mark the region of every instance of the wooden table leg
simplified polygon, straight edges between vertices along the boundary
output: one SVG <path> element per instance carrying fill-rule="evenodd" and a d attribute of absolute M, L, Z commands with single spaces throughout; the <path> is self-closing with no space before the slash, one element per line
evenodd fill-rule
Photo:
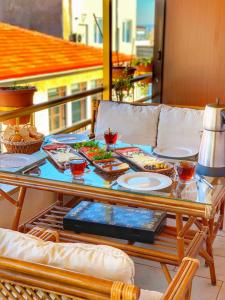
<path fill-rule="evenodd" d="M 183 216 L 180 214 L 176 214 L 176 221 L 177 237 L 177 247 L 178 255 L 180 263 L 181 263 L 183 258 L 184 258 L 185 250 L 184 235 L 180 236 L 180 232 L 182 231 L 183 227 Z"/>
<path fill-rule="evenodd" d="M 61 193 L 57 193 L 57 200 L 59 203 L 59 205 L 63 207 L 63 194 Z"/>
<path fill-rule="evenodd" d="M 168 269 L 167 265 L 163 263 L 160 263 L 161 267 L 163 271 L 168 284 L 170 284 L 172 280 L 172 278 Z"/>
<path fill-rule="evenodd" d="M 220 228 L 218 229 L 223 230 L 224 217 L 224 213 L 225 203 L 224 204 L 225 198 L 220 207 L 220 216 L 222 217 L 222 221 L 220 225 Z"/>
<path fill-rule="evenodd" d="M 206 250 L 209 256 L 210 256 L 210 260 L 206 261 L 208 266 L 209 266 L 210 271 L 211 281 L 212 285 L 216 285 L 216 277 L 214 260 L 212 244 L 213 244 L 214 224 L 214 218 L 209 220 L 203 219 L 203 224 L 209 228 L 208 234 L 206 240 Z"/>
<path fill-rule="evenodd" d="M 26 188 L 25 187 L 21 187 L 19 191 L 18 201 L 17 202 L 16 207 L 16 211 L 13 222 L 12 229 L 14 230 L 18 230 L 19 223 L 21 214 L 24 201 L 26 192 Z"/>

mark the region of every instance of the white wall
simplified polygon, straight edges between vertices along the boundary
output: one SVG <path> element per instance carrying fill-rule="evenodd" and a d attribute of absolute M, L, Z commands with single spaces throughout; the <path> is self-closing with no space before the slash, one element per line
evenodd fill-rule
<path fill-rule="evenodd" d="M 136 0 L 119 0 L 118 3 L 118 21 L 119 35 L 119 39 L 120 43 L 119 44 L 119 52 L 124 53 L 131 55 L 132 54 L 136 54 L 135 40 L 136 38 Z M 122 24 L 124 20 L 132 20 L 132 38 L 131 43 L 129 43 L 123 42 L 122 37 Z M 115 31 L 115 28 L 113 26 L 113 30 Z M 116 33 L 114 31 L 114 36 L 115 34 Z"/>
<path fill-rule="evenodd" d="M 44 134 L 45 135 L 49 134 L 49 116 L 48 109 L 46 109 L 35 113 L 35 126 L 37 127 L 38 131 Z M 37 91 L 34 95 L 34 104 L 37 104 L 42 103 L 46 101 L 48 101 L 48 95 L 47 90 L 45 91 Z"/>

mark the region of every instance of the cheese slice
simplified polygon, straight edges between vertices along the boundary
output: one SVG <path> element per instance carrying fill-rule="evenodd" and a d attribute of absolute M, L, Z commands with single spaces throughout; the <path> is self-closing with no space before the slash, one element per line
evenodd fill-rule
<path fill-rule="evenodd" d="M 79 159 L 81 158 L 77 155 L 73 153 L 69 153 L 71 152 L 67 153 L 60 152 L 55 155 L 56 160 L 60 163 L 66 162 L 74 159 Z"/>

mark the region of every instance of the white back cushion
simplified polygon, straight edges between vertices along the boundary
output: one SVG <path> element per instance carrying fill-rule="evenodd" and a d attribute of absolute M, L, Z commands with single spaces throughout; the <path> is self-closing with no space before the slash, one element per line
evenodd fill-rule
<path fill-rule="evenodd" d="M 24 234 L 14 231 L 0 228 L 0 256 L 22 260 L 37 263 L 49 265 L 101 278 L 113 280 L 118 280 L 127 283 L 133 283 L 134 273 L 134 264 L 127 254 L 120 250 L 109 246 L 84 244 L 80 243 L 61 243 L 45 242 L 38 238 L 28 234 Z"/>
<path fill-rule="evenodd" d="M 203 129 L 203 110 L 199 110 L 184 108 L 173 107 L 162 104 L 159 119 L 158 131 L 157 142 L 157 148 L 179 145 L 177 146 L 199 149 L 200 142 L 201 138 L 201 133 Z"/>
<path fill-rule="evenodd" d="M 96 122 L 95 135 L 96 139 L 104 139 L 104 132 L 109 128 L 115 131 L 118 131 L 119 136 L 122 141 L 128 143 L 132 143 L 155 146 L 156 144 L 157 128 L 160 109 L 160 106 L 148 106 L 134 105 L 125 103 L 121 103 L 110 101 L 101 101 L 99 106 L 97 118 Z"/>

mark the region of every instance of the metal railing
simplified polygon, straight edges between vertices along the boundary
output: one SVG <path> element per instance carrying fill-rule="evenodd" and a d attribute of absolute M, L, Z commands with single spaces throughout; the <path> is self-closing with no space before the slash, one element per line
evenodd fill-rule
<path fill-rule="evenodd" d="M 34 105 L 21 108 L 14 110 L 10 112 L 4 113 L 0 115 L 0 122 L 8 121 L 9 120 L 13 119 L 17 119 L 23 116 L 44 110 L 44 109 L 48 109 L 56 106 L 65 104 L 71 102 L 79 101 L 83 98 L 101 93 L 104 91 L 104 87 L 99 87 L 93 89 L 76 93 L 68 96 L 56 98 L 56 99 L 43 102 L 44 103 L 34 104 Z M 83 119 L 73 124 L 69 127 L 64 128 L 53 132 L 56 133 L 67 133 L 75 131 L 86 127 L 91 124 L 92 120 L 90 119 Z M 151 77 L 150 73 L 145 75 L 137 76 L 132 79 L 132 82 L 137 82 L 147 78 Z M 151 96 L 147 96 L 140 99 L 137 99 L 137 102 L 144 102 L 150 100 L 151 100 Z"/>

